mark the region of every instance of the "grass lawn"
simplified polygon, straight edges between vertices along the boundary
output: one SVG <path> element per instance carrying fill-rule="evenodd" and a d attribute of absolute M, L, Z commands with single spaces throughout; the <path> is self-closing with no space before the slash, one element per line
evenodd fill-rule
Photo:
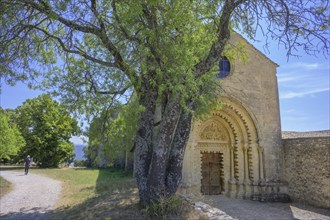
<path fill-rule="evenodd" d="M 101 195 L 112 193 L 115 191 L 122 191 L 128 189 L 134 188 L 135 186 L 134 180 L 131 175 L 120 171 L 115 172 L 108 169 L 95 169 L 73 168 L 65 168 L 61 169 L 34 169 L 30 172 L 50 177 L 54 179 L 60 180 L 62 183 L 62 196 L 61 200 L 57 205 L 58 207 L 63 206 L 70 206 L 74 205 L 79 204 L 89 199 L 97 197 Z"/>
<path fill-rule="evenodd" d="M 12 190 L 13 186 L 12 188 L 12 184 L 5 179 L 1 176 L 0 177 L 0 198 Z"/>
<path fill-rule="evenodd" d="M 137 190 L 135 186 L 135 182 L 132 175 L 119 171 L 112 171 L 109 169 L 96 169 L 74 168 L 65 168 L 61 169 L 34 169 L 30 171 L 33 173 L 43 175 L 62 181 L 62 186 L 61 199 L 58 204 L 52 215 L 56 219 L 116 219 L 120 218 L 131 219 L 144 219 L 140 211 L 138 204 L 138 197 Z"/>
<path fill-rule="evenodd" d="M 115 171 L 108 169 L 95 169 L 73 168 L 65 168 L 61 169 L 31 169 L 29 172 L 50 177 L 62 181 L 62 187 L 61 198 L 56 207 L 52 212 L 51 219 L 120 219 L 124 220 L 129 219 L 158 219 L 158 217 L 150 217 L 147 211 L 139 206 L 139 202 L 138 191 L 135 184 L 135 181 L 131 174 L 120 171 Z M 175 201 L 175 208 L 161 219 L 200 219 L 198 213 L 186 202 L 181 202 Z"/>

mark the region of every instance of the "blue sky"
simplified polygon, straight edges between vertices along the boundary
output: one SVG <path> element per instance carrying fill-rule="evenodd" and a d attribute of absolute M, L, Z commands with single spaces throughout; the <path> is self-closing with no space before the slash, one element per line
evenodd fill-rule
<path fill-rule="evenodd" d="M 306 55 L 303 50 L 296 53 L 300 56 L 287 58 L 285 50 L 275 44 L 269 48 L 269 52 L 265 52 L 261 43 L 256 43 L 253 45 L 280 66 L 277 69 L 277 74 L 279 91 L 281 118 L 282 130 L 287 131 L 305 131 L 328 130 L 330 129 L 330 59 L 322 54 L 315 56 Z"/>
<path fill-rule="evenodd" d="M 289 130 L 304 131 L 309 130 L 324 130 L 329 129 L 329 99 L 330 101 L 329 94 L 329 60 L 320 58 L 320 59 L 304 57 L 304 59 L 298 60 L 284 64 L 278 70 L 278 76 L 281 112 L 282 130 Z"/>
<path fill-rule="evenodd" d="M 330 113 L 330 76 L 329 58 L 325 57 L 321 54 L 316 57 L 307 55 L 303 52 L 299 52 L 300 57 L 291 57 L 287 61 L 286 52 L 283 48 L 279 47 L 274 43 L 268 50 L 270 52 L 265 52 L 262 42 L 256 43 L 251 43 L 279 66 L 277 73 L 279 88 L 280 105 L 282 130 L 287 131 L 307 131 L 326 130 L 330 129 L 330 121 L 329 117 Z M 36 98 L 42 91 L 29 90 L 25 84 L 19 83 L 14 87 L 9 86 L 1 81 L 2 90 L 0 98 L 0 104 L 2 108 L 15 108 L 23 103 L 27 98 Z M 75 136 L 72 141 L 77 144 L 81 144 L 82 140 Z"/>

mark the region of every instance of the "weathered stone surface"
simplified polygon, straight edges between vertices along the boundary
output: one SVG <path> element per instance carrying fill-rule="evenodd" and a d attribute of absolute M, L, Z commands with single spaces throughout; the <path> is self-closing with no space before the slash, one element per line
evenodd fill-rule
<path fill-rule="evenodd" d="M 233 218 L 224 212 L 219 209 L 213 207 L 205 203 L 199 201 L 194 204 L 196 210 L 197 210 L 202 213 L 207 215 L 209 219 L 214 220 L 234 220 L 234 218 Z"/>
<path fill-rule="evenodd" d="M 330 136 L 326 137 L 301 138 L 291 139 L 284 139 L 283 144 L 285 155 L 285 176 L 289 183 L 289 194 L 293 201 L 317 206 L 326 208 L 330 208 Z"/>

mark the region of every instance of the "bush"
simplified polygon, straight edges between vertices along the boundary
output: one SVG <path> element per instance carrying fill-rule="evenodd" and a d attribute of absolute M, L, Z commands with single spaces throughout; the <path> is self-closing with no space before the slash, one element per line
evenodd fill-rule
<path fill-rule="evenodd" d="M 85 160 L 76 160 L 72 161 L 74 162 L 74 167 L 87 167 L 87 161 Z"/>
<path fill-rule="evenodd" d="M 159 202 L 154 202 L 147 206 L 147 211 L 149 215 L 154 216 L 160 216 L 175 215 L 180 208 L 180 207 L 182 204 L 182 200 L 177 196 L 171 196 L 173 197 L 165 198 L 161 198 Z"/>

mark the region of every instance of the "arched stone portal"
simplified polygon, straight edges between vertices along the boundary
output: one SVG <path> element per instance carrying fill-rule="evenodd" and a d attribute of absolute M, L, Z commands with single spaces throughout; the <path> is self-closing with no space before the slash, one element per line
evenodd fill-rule
<path fill-rule="evenodd" d="M 260 180 L 264 178 L 263 159 L 263 152 L 262 148 L 258 143 L 258 133 L 254 121 L 248 111 L 239 102 L 226 98 L 222 98 L 222 109 L 219 111 L 214 111 L 207 119 L 194 121 L 186 152 L 183 169 L 183 183 L 191 189 L 197 190 L 204 194 L 224 194 L 231 197 L 236 197 L 245 198 L 250 197 L 258 191 L 257 187 Z"/>
<path fill-rule="evenodd" d="M 233 197 L 250 198 L 262 201 L 288 201 L 287 188 L 287 183 L 283 178 L 283 151 L 281 141 L 281 128 L 276 70 L 278 65 L 258 51 L 241 36 L 237 34 L 232 34 L 230 41 L 233 45 L 240 43 L 244 44 L 246 54 L 249 59 L 245 61 L 233 58 L 227 61 L 227 67 L 225 76 L 219 76 L 219 92 L 224 97 L 219 97 L 223 105 L 221 110 L 212 112 L 207 119 L 194 119 L 192 125 L 183 163 L 183 175 L 182 190 L 194 193 L 219 193 Z M 220 67 L 219 71 L 225 70 Z"/>

